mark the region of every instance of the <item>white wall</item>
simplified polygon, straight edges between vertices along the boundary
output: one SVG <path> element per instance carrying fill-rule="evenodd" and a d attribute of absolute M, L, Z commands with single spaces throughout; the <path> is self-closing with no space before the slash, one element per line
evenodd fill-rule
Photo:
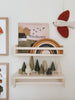
<path fill-rule="evenodd" d="M 10 85 L 9 100 L 67 100 L 75 100 L 75 60 L 74 62 L 75 58 L 75 30 L 70 29 L 70 34 L 68 39 L 65 39 L 61 37 L 58 33 L 56 29 L 52 24 L 53 21 L 57 19 L 58 15 L 63 11 L 63 0 L 1 0 L 0 5 L 0 16 L 3 17 L 9 17 L 9 56 L 7 57 L 0 57 L 0 62 L 9 62 L 10 64 Z M 22 65 L 23 61 L 26 61 L 26 64 L 28 64 L 28 61 L 29 57 L 25 58 L 26 57 L 15 57 L 13 53 L 14 45 L 18 43 L 18 22 L 49 22 L 50 24 L 50 38 L 54 39 L 62 45 L 64 45 L 64 53 L 65 51 L 64 57 L 60 58 L 61 60 L 63 73 L 65 74 L 66 81 L 66 85 L 64 89 L 62 86 L 56 85 L 31 85 L 17 86 L 15 89 L 11 84 L 11 78 L 12 74 L 18 70 Z M 75 0 L 64 0 L 64 9 L 70 9 L 71 13 L 70 20 L 71 21 L 75 20 Z M 51 57 L 48 61 L 50 65 L 50 63 L 52 60 L 52 58 Z"/>

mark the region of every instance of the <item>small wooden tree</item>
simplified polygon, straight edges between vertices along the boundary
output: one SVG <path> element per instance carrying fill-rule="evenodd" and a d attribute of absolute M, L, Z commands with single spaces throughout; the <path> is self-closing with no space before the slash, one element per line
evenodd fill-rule
<path fill-rule="evenodd" d="M 25 61 L 22 66 L 22 72 L 25 72 L 26 66 Z"/>
<path fill-rule="evenodd" d="M 3 88 L 0 84 L 0 96 L 3 91 Z"/>
<path fill-rule="evenodd" d="M 53 61 L 51 65 L 51 70 L 53 71 L 57 70 L 55 68 L 55 65 Z"/>
<path fill-rule="evenodd" d="M 47 73 L 47 75 L 51 75 L 52 73 L 50 68 L 48 68 Z"/>
<path fill-rule="evenodd" d="M 58 62 L 56 70 L 57 74 L 62 74 L 62 70 L 60 62 Z"/>
<path fill-rule="evenodd" d="M 44 72 L 46 75 L 48 67 L 47 65 L 47 62 L 44 60 L 42 64 L 44 68 Z"/>
<path fill-rule="evenodd" d="M 31 70 L 34 70 L 34 60 L 32 55 L 30 59 L 30 64 Z"/>
<path fill-rule="evenodd" d="M 40 74 L 44 74 L 44 66 L 43 68 L 42 63 L 40 69 Z"/>
<path fill-rule="evenodd" d="M 39 72 L 40 69 L 38 60 L 37 59 L 35 67 L 35 71 Z"/>

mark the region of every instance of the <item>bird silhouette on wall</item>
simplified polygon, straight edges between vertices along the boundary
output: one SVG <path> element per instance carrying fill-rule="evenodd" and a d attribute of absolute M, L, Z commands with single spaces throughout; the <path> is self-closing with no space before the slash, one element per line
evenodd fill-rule
<path fill-rule="evenodd" d="M 57 21 L 56 21 L 52 23 L 56 26 L 59 33 L 62 37 L 67 38 L 68 38 L 69 34 L 69 28 L 75 29 L 75 21 L 71 22 L 68 21 L 70 16 L 70 12 L 71 11 L 67 10 L 63 12 L 59 15 L 59 16 Z"/>

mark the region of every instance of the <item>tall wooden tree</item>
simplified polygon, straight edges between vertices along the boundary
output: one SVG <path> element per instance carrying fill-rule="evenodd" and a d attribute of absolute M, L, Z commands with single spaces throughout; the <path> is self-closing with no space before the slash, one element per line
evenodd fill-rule
<path fill-rule="evenodd" d="M 44 73 L 46 74 L 48 68 L 46 60 L 44 60 L 42 64 L 44 68 Z"/>
<path fill-rule="evenodd" d="M 25 72 L 26 66 L 25 61 L 22 66 L 22 72 Z"/>
<path fill-rule="evenodd" d="M 41 65 L 40 70 L 40 74 L 44 74 L 44 68 L 42 64 Z"/>
<path fill-rule="evenodd" d="M 51 70 L 53 71 L 57 70 L 55 68 L 55 65 L 53 61 L 51 65 Z"/>
<path fill-rule="evenodd" d="M 32 55 L 30 59 L 30 64 L 31 70 L 34 70 L 34 60 Z"/>
<path fill-rule="evenodd" d="M 35 71 L 39 72 L 40 69 L 38 60 L 37 59 L 35 67 Z"/>

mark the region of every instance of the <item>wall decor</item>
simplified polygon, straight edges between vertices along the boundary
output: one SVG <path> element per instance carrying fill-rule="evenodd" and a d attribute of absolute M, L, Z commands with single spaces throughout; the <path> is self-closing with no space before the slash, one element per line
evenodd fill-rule
<path fill-rule="evenodd" d="M 56 21 L 52 23 L 56 26 L 59 33 L 62 37 L 67 38 L 68 38 L 69 34 L 69 28 L 75 29 L 75 21 L 69 22 L 68 22 L 70 14 L 70 12 L 71 11 L 67 10 L 63 12 L 62 12 L 59 16 L 57 21 Z"/>
<path fill-rule="evenodd" d="M 34 43 L 35 44 L 31 47 L 61 47 L 57 42 L 51 39 L 47 38 L 48 39 L 41 39 Z M 60 50 L 30 50 L 30 53 L 39 54 L 61 54 L 63 52 Z"/>
<path fill-rule="evenodd" d="M 9 40 L 8 37 L 8 18 L 6 17 L 0 17 L 0 57 L 2 55 L 3 56 L 8 55 L 9 50 L 8 41 Z"/>
<path fill-rule="evenodd" d="M 7 63 L 0 63 L 0 100 L 8 100 L 9 98 L 9 64 Z"/>
<path fill-rule="evenodd" d="M 29 47 L 33 46 L 33 45 L 36 41 L 44 38 L 48 38 L 49 36 L 49 24 L 47 23 L 19 23 L 18 26 L 18 46 L 21 47 Z M 20 52 L 22 52 L 21 50 Z M 24 52 L 25 52 L 25 51 L 24 50 Z"/>
<path fill-rule="evenodd" d="M 18 26 L 18 35 L 19 41 L 26 41 L 26 39 L 33 40 L 38 40 L 44 38 L 48 38 L 49 36 L 49 24 L 47 23 L 19 23 Z"/>

